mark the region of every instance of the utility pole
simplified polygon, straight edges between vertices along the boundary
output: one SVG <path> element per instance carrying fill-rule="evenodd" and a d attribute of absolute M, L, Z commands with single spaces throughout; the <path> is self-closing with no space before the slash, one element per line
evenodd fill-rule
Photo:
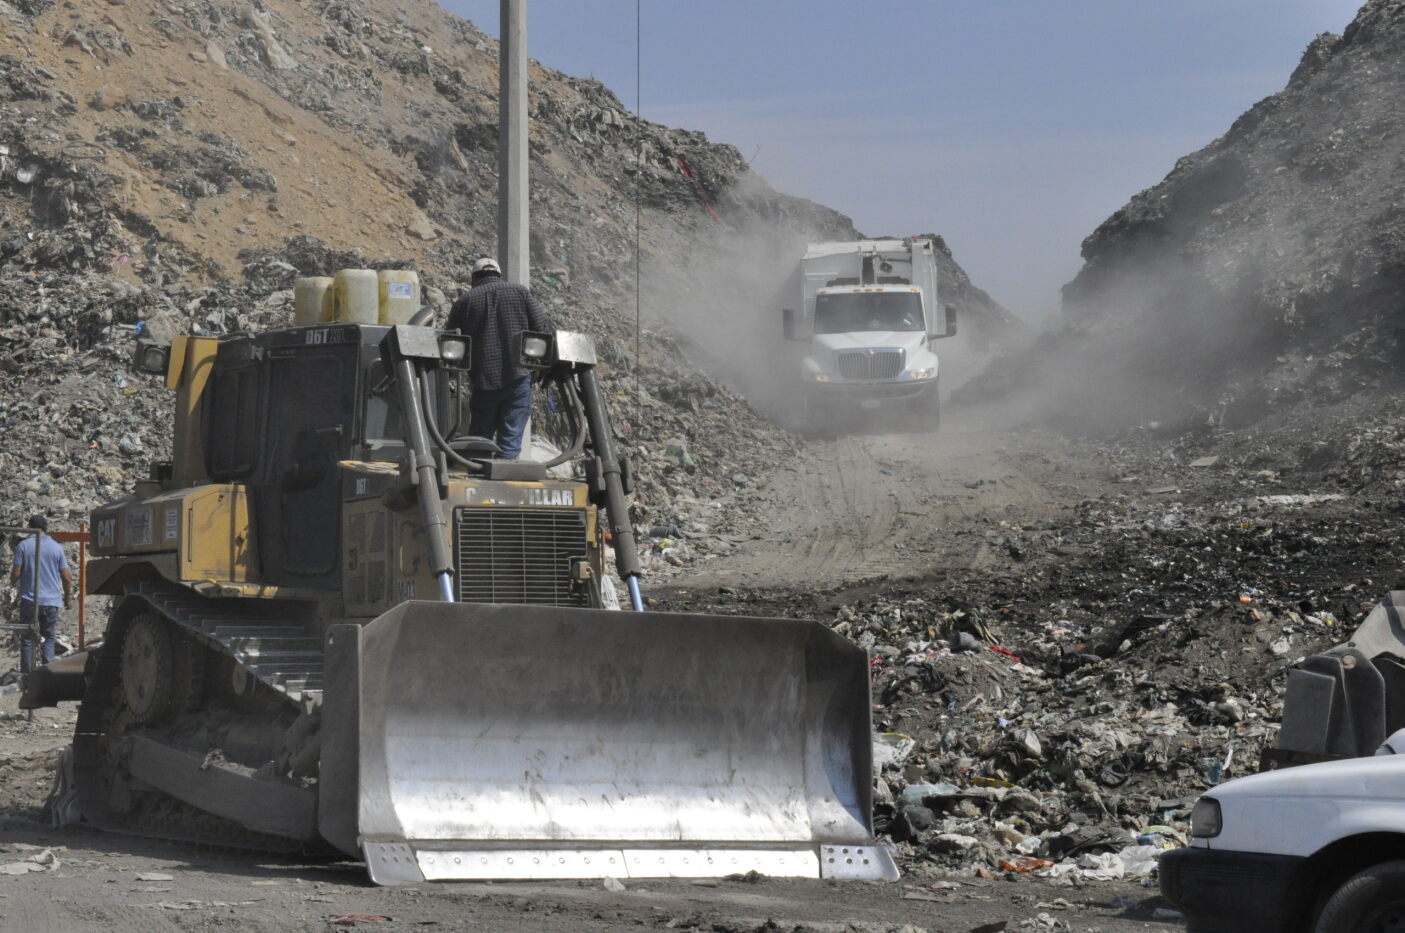
<path fill-rule="evenodd" d="M 504 281 L 530 285 L 528 151 L 528 61 L 526 51 L 526 0 L 500 0 L 500 52 L 498 194 L 498 257 Z"/>

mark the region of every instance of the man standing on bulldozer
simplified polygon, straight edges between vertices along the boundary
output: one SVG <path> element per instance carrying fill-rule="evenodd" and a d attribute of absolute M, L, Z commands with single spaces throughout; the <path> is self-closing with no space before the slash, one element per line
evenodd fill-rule
<path fill-rule="evenodd" d="M 524 431 L 532 409 L 532 375 L 516 367 L 516 338 L 524 331 L 549 332 L 553 330 L 550 320 L 526 286 L 503 281 L 498 263 L 493 258 L 483 258 L 474 263 L 470 291 L 455 302 L 448 316 L 447 328 L 459 330 L 471 339 L 473 393 L 470 402 L 470 434 L 495 440 L 500 447 L 502 459 L 517 459 L 520 454 Z"/>

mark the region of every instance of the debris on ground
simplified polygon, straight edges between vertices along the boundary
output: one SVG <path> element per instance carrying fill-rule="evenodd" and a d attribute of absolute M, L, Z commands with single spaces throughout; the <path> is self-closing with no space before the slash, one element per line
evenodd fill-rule
<path fill-rule="evenodd" d="M 47 847 L 41 848 L 36 846 L 21 844 L 0 845 L 0 858 L 9 858 L 13 860 L 0 862 L 0 875 L 20 875 L 57 870 L 61 865 L 58 855 L 62 848 Z"/>

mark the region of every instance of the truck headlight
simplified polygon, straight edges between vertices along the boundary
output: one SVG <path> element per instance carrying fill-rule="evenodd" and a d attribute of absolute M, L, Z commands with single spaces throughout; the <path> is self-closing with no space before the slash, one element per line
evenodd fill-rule
<path fill-rule="evenodd" d="M 828 373 L 820 372 L 816 372 L 811 375 L 814 381 L 822 383 L 827 383 L 831 381 L 831 377 Z"/>
<path fill-rule="evenodd" d="M 905 373 L 903 378 L 909 380 L 924 380 L 932 377 L 934 370 L 929 368 L 927 369 L 919 369 L 909 370 Z"/>
<path fill-rule="evenodd" d="M 1222 811 L 1218 801 L 1209 797 L 1202 797 L 1194 806 L 1191 816 L 1191 835 L 1195 838 L 1212 838 L 1218 836 L 1222 829 Z"/>

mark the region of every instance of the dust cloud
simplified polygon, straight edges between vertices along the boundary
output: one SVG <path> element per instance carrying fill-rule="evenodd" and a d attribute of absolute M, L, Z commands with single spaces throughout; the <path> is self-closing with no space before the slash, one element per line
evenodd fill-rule
<path fill-rule="evenodd" d="M 1111 271 L 1082 276 L 1064 288 L 1064 310 L 1023 348 L 1000 356 L 954 395 L 956 404 L 992 426 L 1011 428 L 1038 424 L 1078 433 L 1099 433 L 1143 424 L 1176 432 L 1202 427 L 1235 427 L 1261 418 L 1271 386 L 1263 384 L 1262 373 L 1286 347 L 1292 328 L 1280 310 L 1267 307 L 1253 295 L 1259 272 L 1252 262 L 1220 263 L 1211 270 L 1200 263 L 1179 257 L 1145 256 Z"/>
<path fill-rule="evenodd" d="M 844 236 L 842 232 L 803 231 L 777 224 L 759 223 L 746 227 L 719 221 L 714 234 L 685 254 L 653 251 L 641 267 L 640 293 L 645 315 L 664 321 L 691 345 L 692 355 L 710 374 L 744 395 L 756 409 L 781 426 L 794 427 L 802 416 L 799 365 L 803 344 L 784 341 L 782 330 L 782 308 L 798 308 L 800 287 L 797 271 L 807 242 Z"/>

